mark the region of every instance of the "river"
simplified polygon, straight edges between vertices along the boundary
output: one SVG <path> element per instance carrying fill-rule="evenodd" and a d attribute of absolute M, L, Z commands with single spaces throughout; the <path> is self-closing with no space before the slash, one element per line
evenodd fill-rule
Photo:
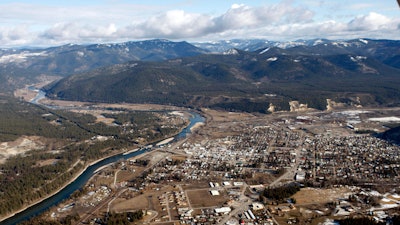
<path fill-rule="evenodd" d="M 56 205 L 60 203 L 64 200 L 70 197 L 73 192 L 82 188 L 95 173 L 98 169 L 106 165 L 116 162 L 120 160 L 125 160 L 152 150 L 147 148 L 132 152 L 128 154 L 123 154 L 123 153 L 109 157 L 97 162 L 89 167 L 80 175 L 72 182 L 55 194 L 44 200 L 24 210 L 5 220 L 0 222 L 0 225 L 14 225 L 20 223 L 40 214 L 44 212 L 51 207 Z M 179 139 L 186 137 L 190 132 L 190 128 L 192 128 L 196 123 L 205 121 L 205 118 L 198 114 L 194 112 L 189 112 L 193 115 L 190 118 L 190 124 L 178 134 L 174 138 Z M 45 93 L 43 91 L 39 91 L 37 96 L 30 103 L 39 104 L 40 99 L 45 97 Z"/>

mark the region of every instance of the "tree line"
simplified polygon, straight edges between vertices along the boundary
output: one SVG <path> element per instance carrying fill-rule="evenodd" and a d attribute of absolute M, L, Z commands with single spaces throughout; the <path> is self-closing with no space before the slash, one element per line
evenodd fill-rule
<path fill-rule="evenodd" d="M 269 187 L 264 190 L 262 194 L 262 196 L 268 199 L 277 201 L 281 201 L 293 195 L 299 191 L 300 191 L 300 186 L 294 183 L 293 183 L 282 186 L 273 188 Z"/>

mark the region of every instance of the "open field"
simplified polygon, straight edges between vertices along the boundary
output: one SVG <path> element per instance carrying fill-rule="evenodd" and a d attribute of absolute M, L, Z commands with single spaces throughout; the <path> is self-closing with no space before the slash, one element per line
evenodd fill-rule
<path fill-rule="evenodd" d="M 86 102 L 73 101 L 57 100 L 53 100 L 45 98 L 39 102 L 49 105 L 54 105 L 66 107 L 80 107 L 89 106 L 97 108 L 106 108 L 125 109 L 142 111 L 157 110 L 178 110 L 182 108 L 171 106 L 152 104 L 130 104 L 126 103 L 116 104 L 96 103 Z M 29 90 L 27 85 L 27 87 L 19 89 L 14 92 L 14 96 L 18 98 L 22 98 L 27 101 L 29 101 L 37 95 L 37 91 Z M 47 84 L 48 82 L 39 85 L 35 85 L 35 87 L 40 88 Z"/>
<path fill-rule="evenodd" d="M 318 204 L 322 204 L 330 202 L 337 201 L 338 198 L 344 198 L 348 197 L 351 193 L 352 192 L 348 189 L 343 187 L 343 188 L 318 189 L 316 188 L 303 188 L 292 197 L 296 199 L 296 203 L 297 205 Z"/>
<path fill-rule="evenodd" d="M 256 118 L 257 117 L 252 114 L 243 112 L 229 112 L 210 109 L 206 108 L 208 109 L 203 109 L 203 110 L 207 115 L 211 117 L 213 121 L 218 122 L 229 122 L 240 121 L 246 119 Z"/>
<path fill-rule="evenodd" d="M 126 200 L 120 198 L 114 201 L 111 208 L 110 207 L 111 210 L 116 212 L 133 211 L 138 210 L 145 209 L 149 208 L 149 200 L 151 200 L 151 198 L 149 199 L 148 195 L 140 195 L 130 199 Z"/>
<path fill-rule="evenodd" d="M 220 192 L 220 195 L 216 196 L 212 196 L 209 190 L 206 190 L 202 189 L 200 190 L 193 190 L 187 191 L 187 194 L 192 207 L 194 208 L 207 207 L 219 207 L 223 204 L 227 202 L 229 200 L 227 195 L 223 192 Z"/>
<path fill-rule="evenodd" d="M 156 190 L 147 191 L 143 194 L 138 195 L 134 193 L 128 193 L 131 191 L 127 191 L 120 197 L 114 200 L 111 205 L 110 208 L 111 211 L 119 212 L 141 210 L 147 210 L 159 212 L 157 214 L 157 218 L 162 218 L 168 216 L 166 206 L 161 205 L 161 201 L 165 198 L 161 197 L 166 195 L 166 193 L 171 193 L 174 189 L 172 186 L 166 185 Z M 136 195 L 133 197 L 130 195 Z M 171 211 L 175 211 L 172 208 Z"/>

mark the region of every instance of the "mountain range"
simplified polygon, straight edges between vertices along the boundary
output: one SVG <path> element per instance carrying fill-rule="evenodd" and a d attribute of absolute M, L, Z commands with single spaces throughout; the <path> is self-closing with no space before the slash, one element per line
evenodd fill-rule
<path fill-rule="evenodd" d="M 358 39 L 344 42 L 324 41 L 314 41 L 310 44 L 299 44 L 284 48 L 272 46 L 253 51 L 245 51 L 238 49 L 230 49 L 224 52 L 218 53 L 201 54 L 196 56 L 173 59 L 160 62 L 152 62 L 134 61 L 84 73 L 70 76 L 47 88 L 50 97 L 72 100 L 116 102 L 121 101 L 127 102 L 169 104 L 197 107 L 201 106 L 222 108 L 230 110 L 240 110 L 266 112 L 270 104 L 275 105 L 277 109 L 289 109 L 288 101 L 296 100 L 315 108 L 322 109 L 326 108 L 326 99 L 331 99 L 348 104 L 375 105 L 399 105 L 400 87 L 399 71 L 400 66 L 398 58 L 400 42 L 396 41 Z"/>
<path fill-rule="evenodd" d="M 278 42 L 262 40 L 237 40 L 201 43 L 173 42 L 166 40 L 154 40 L 113 44 L 81 45 L 68 45 L 44 49 L 9 49 L 0 51 L 0 79 L 3 90 L 33 82 L 43 75 L 60 76 L 65 78 L 46 87 L 49 97 L 73 100 L 112 102 L 157 103 L 194 107 L 207 106 L 227 109 L 266 112 L 271 103 L 277 109 L 288 109 L 288 101 L 296 100 L 313 108 L 324 109 L 328 98 L 345 104 L 394 106 L 400 104 L 400 41 L 387 40 L 358 39 L 343 41 L 316 39 L 287 42 Z"/>
<path fill-rule="evenodd" d="M 92 70 L 101 67 L 109 66 L 134 60 L 145 61 L 160 61 L 172 58 L 192 56 L 209 52 L 196 47 L 186 42 L 173 42 L 166 40 L 158 39 L 156 40 L 148 40 L 144 41 L 109 44 L 76 45 L 70 44 L 56 47 L 42 48 L 4 49 L 0 50 L 0 88 L 4 91 L 8 91 L 26 84 L 37 82 L 38 77 L 45 75 L 50 76 L 61 76 L 63 77 Z"/>

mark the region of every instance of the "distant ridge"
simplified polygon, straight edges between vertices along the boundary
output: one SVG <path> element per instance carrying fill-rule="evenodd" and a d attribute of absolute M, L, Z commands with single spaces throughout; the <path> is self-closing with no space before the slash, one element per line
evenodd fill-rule
<path fill-rule="evenodd" d="M 253 51 L 245 51 L 238 48 L 231 48 L 226 51 L 181 58 L 156 63 L 139 61 L 122 64 L 71 76 L 64 79 L 48 88 L 49 96 L 55 98 L 88 101 L 121 102 L 170 104 L 188 107 L 213 107 L 234 110 L 266 112 L 270 104 L 275 105 L 277 110 L 287 110 L 289 101 L 296 100 L 316 109 L 325 109 L 327 98 L 350 105 L 375 105 L 400 106 L 400 41 L 360 39 L 355 39 L 348 41 L 336 41 L 320 40 L 304 41 L 291 47 L 284 45 L 285 49 L 274 45 Z"/>

